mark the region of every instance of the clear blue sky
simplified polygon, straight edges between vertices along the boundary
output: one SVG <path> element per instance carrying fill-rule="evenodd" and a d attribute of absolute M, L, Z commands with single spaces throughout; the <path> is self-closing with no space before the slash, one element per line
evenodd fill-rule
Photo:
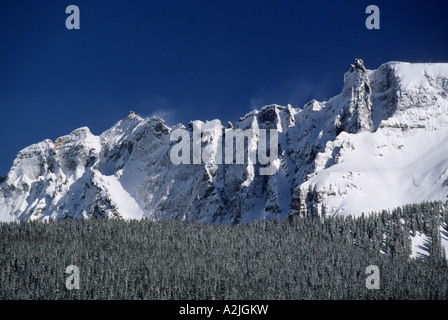
<path fill-rule="evenodd" d="M 221 0 L 185 0 L 179 1 L 125 0 L 1 0 L 0 5 L 0 149 L 0 176 L 7 173 L 17 152 L 28 145 L 48 138 L 53 140 L 81 126 L 88 126 L 94 134 L 99 134 L 127 115 L 130 109 L 142 116 L 159 115 L 167 119 L 168 125 L 195 119 L 206 120 L 217 118 L 233 122 L 254 108 L 273 103 L 301 107 L 311 99 L 325 100 L 337 94 L 342 89 L 343 75 L 355 58 L 363 58 L 367 68 L 373 69 L 385 62 L 393 60 L 416 62 L 448 62 L 448 6 L 445 1 L 399 1 L 357 0 L 353 1 Z M 70 3 L 80 7 L 81 30 L 67 30 L 65 26 L 65 9 Z M 381 30 L 367 30 L 365 8 L 371 4 L 377 5 L 381 11 Z"/>

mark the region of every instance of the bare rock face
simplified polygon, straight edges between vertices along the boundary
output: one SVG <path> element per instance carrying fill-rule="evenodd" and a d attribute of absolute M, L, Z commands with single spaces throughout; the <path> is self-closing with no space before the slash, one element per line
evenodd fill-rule
<path fill-rule="evenodd" d="M 80 128 L 54 142 L 47 140 L 28 147 L 18 153 L 7 176 L 0 179 L 0 221 L 58 218 L 72 218 L 81 219 L 93 217 L 136 219 L 146 218 L 157 219 L 166 218 L 231 224 L 290 215 L 307 215 L 360 214 L 408 203 L 429 200 L 445 200 L 448 192 L 448 64 L 416 64 L 389 62 L 374 70 L 366 69 L 361 59 L 357 59 L 344 76 L 343 90 L 339 95 L 323 102 L 313 100 L 300 109 L 289 106 L 270 105 L 247 114 L 234 124 L 229 123 L 223 126 L 219 120 L 190 122 L 186 127 L 180 124 L 171 128 L 161 119 L 155 117 L 143 119 L 133 112 L 99 136 L 92 135 L 88 128 Z M 217 153 L 224 130 L 252 129 L 255 146 L 260 138 L 259 129 L 278 130 L 278 171 L 272 175 L 259 175 L 260 163 L 228 164 L 215 160 L 198 164 L 172 164 L 169 154 L 175 142 L 170 140 L 170 133 L 179 128 L 187 129 L 193 144 L 193 128 L 199 126 L 207 129 L 201 140 L 201 149 Z"/>
<path fill-rule="evenodd" d="M 349 72 L 344 75 L 344 87 L 340 96 L 347 105 L 342 108 L 339 115 L 336 119 L 336 126 L 337 134 L 343 131 L 350 133 L 356 133 L 364 131 L 373 131 L 373 122 L 371 116 L 372 111 L 371 90 L 370 79 L 361 59 L 356 59 Z"/>

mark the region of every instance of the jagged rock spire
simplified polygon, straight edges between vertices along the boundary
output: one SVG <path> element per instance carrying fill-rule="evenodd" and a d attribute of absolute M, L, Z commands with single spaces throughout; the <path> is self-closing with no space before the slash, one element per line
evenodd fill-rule
<path fill-rule="evenodd" d="M 352 64 L 351 67 L 350 72 L 353 72 L 355 69 L 360 70 L 366 72 L 366 68 L 364 67 L 364 63 L 362 59 L 355 59 L 355 64 Z"/>
<path fill-rule="evenodd" d="M 356 133 L 364 131 L 373 131 L 374 129 L 373 122 L 371 117 L 372 109 L 370 81 L 362 59 L 355 59 L 355 63 L 345 75 L 344 80 L 344 87 L 340 97 L 342 106 L 340 117 L 337 118 L 335 123 L 338 132 L 345 131 L 349 133 Z"/>

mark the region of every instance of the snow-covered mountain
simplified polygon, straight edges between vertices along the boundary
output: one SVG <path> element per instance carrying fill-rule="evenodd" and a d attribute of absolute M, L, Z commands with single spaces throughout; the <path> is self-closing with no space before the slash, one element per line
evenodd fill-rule
<path fill-rule="evenodd" d="M 180 124 L 169 128 L 162 119 L 155 117 L 144 119 L 132 113 L 99 136 L 95 136 L 85 126 L 53 141 L 48 140 L 32 145 L 19 152 L 7 176 L 0 180 L 0 221 L 71 217 L 78 218 L 100 216 L 130 218 L 166 218 L 209 222 L 232 223 L 286 216 L 290 214 L 355 215 L 427 200 L 445 200 L 448 196 L 448 64 L 437 64 L 389 62 L 374 70 L 366 70 L 361 59 L 357 59 L 345 75 L 342 93 L 325 102 L 311 101 L 300 110 L 289 106 L 269 105 L 245 115 L 232 128 L 254 129 L 254 139 L 259 139 L 258 129 L 278 129 L 278 172 L 273 175 L 258 175 L 260 163 L 220 164 L 212 161 L 200 164 L 173 164 L 169 155 L 175 141 L 170 140 L 171 131 L 180 128 L 188 129 L 192 140 L 194 126 L 201 126 L 206 132 L 203 136 L 202 147 L 212 151 L 218 148 L 219 137 L 230 124 L 223 126 L 219 120 L 190 122 L 186 128 Z"/>

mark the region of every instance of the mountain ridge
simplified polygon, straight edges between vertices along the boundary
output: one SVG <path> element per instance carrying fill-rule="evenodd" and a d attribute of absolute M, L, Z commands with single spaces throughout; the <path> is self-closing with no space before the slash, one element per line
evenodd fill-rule
<path fill-rule="evenodd" d="M 186 126 L 180 124 L 170 127 L 160 117 L 142 118 L 133 112 L 97 137 L 86 127 L 79 128 L 53 142 L 48 139 L 23 149 L 18 154 L 8 174 L 0 183 L 0 221 L 57 218 L 121 217 L 126 219 L 163 218 L 224 223 L 230 224 L 293 215 L 307 215 L 360 214 L 425 200 L 445 200 L 448 194 L 448 136 L 448 64 L 389 62 L 374 70 L 365 69 L 362 59 L 356 59 L 344 76 L 344 84 L 340 94 L 324 102 L 313 100 L 300 109 L 289 106 L 270 105 L 248 113 L 232 126 L 236 129 L 278 129 L 278 172 L 271 176 L 258 176 L 259 163 L 221 164 L 213 162 L 191 165 L 175 165 L 170 161 L 169 152 L 175 142 L 170 140 L 170 132 L 179 128 L 187 130 L 192 138 L 192 127 L 200 125 L 208 128 L 202 140 L 203 148 L 216 148 L 218 139 L 225 129 L 220 120 L 192 121 Z"/>

